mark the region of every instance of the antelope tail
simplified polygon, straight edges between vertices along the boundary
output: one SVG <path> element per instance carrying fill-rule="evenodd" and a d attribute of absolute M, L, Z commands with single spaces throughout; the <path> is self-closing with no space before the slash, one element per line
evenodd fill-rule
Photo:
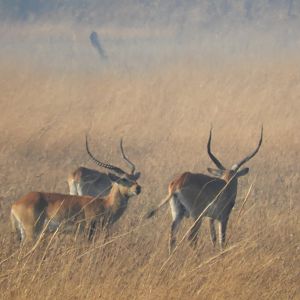
<path fill-rule="evenodd" d="M 164 207 L 170 200 L 173 196 L 173 193 L 170 193 L 167 197 L 163 199 L 159 205 L 155 208 L 151 210 L 146 214 L 146 218 L 150 218 L 154 216 L 160 208 Z"/>

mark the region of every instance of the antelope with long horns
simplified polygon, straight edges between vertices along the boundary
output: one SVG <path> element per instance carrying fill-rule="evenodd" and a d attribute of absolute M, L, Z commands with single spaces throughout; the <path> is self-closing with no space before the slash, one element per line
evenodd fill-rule
<path fill-rule="evenodd" d="M 97 196 L 104 196 L 108 195 L 112 186 L 111 181 L 107 173 L 100 172 L 96 170 L 88 168 L 83 167 L 79 167 L 68 176 L 68 183 L 69 187 L 70 195 L 88 195 L 96 197 Z M 125 155 L 123 145 L 123 139 L 120 140 L 120 148 L 122 156 L 125 161 L 131 168 L 130 172 L 128 173 L 117 167 L 110 164 L 100 162 L 100 161 L 94 158 L 89 149 L 88 145 L 87 136 L 86 138 L 86 150 L 89 155 L 92 159 L 98 166 L 103 167 L 114 172 L 119 175 L 126 177 L 130 180 L 137 180 L 140 176 L 140 172 L 135 171 L 136 168 L 134 163 Z"/>
<path fill-rule="evenodd" d="M 184 217 L 190 216 L 194 219 L 194 223 L 188 233 L 188 239 L 195 248 L 198 238 L 198 232 L 200 228 L 203 217 L 209 218 L 211 240 L 214 246 L 217 238 L 214 222 L 218 220 L 219 228 L 219 241 L 220 247 L 222 250 L 225 242 L 227 224 L 231 211 L 234 206 L 237 193 L 238 178 L 245 175 L 249 172 L 249 168 L 240 169 L 243 165 L 256 155 L 262 143 L 263 137 L 263 129 L 262 127 L 259 143 L 253 152 L 237 163 L 233 165 L 230 169 L 226 169 L 211 151 L 211 146 L 212 130 L 211 128 L 207 146 L 207 151 L 210 158 L 217 167 L 217 169 L 208 168 L 208 171 L 214 176 L 186 172 L 177 177 L 170 183 L 168 188 L 169 192 L 167 197 L 160 203 L 158 207 L 150 211 L 146 216 L 149 218 L 156 214 L 157 211 L 168 203 L 170 203 L 172 216 L 172 222 L 169 240 L 169 252 L 172 253 L 176 245 L 176 236 L 180 223 Z"/>
<path fill-rule="evenodd" d="M 86 138 L 86 148 L 89 155 L 96 163 L 105 167 L 117 173 L 118 175 L 111 173 L 107 175 L 111 183 L 109 194 L 105 196 L 89 196 L 67 195 L 54 193 L 36 192 L 31 192 L 17 200 L 12 206 L 11 211 L 11 220 L 13 228 L 17 233 L 20 240 L 23 241 L 26 239 L 32 240 L 40 234 L 45 226 L 53 230 L 62 225 L 71 225 L 72 227 L 77 224 L 87 229 L 89 241 L 94 236 L 96 225 L 99 224 L 105 225 L 107 229 L 122 215 L 127 206 L 128 200 L 131 196 L 138 195 L 141 191 L 141 187 L 137 182 L 135 177 L 112 165 L 103 163 L 96 159 L 91 153 L 88 147 L 88 143 Z"/>

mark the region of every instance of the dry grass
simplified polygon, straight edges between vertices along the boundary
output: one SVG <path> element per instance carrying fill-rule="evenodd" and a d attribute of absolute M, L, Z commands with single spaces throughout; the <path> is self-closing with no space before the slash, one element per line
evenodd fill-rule
<path fill-rule="evenodd" d="M 233 67 L 209 69 L 190 62 L 177 63 L 170 67 L 150 72 L 120 74 L 115 72 L 91 73 L 48 72 L 5 66 L 0 81 L 1 138 L 0 207 L 0 294 L 3 299 L 97 299 L 295 299 L 300 298 L 300 280 L 299 163 L 299 119 L 300 79 L 298 62 L 289 61 L 284 63 L 253 64 L 247 63 Z M 88 131 L 90 135 L 93 152 L 103 159 L 116 164 L 123 164 L 118 151 L 118 140 L 123 135 L 127 152 L 142 173 L 140 181 L 144 192 L 132 200 L 126 214 L 115 227 L 111 242 L 104 246 L 101 234 L 92 245 L 81 238 L 76 241 L 60 232 L 52 238 L 48 236 L 29 254 L 30 246 L 21 249 L 12 236 L 9 221 L 9 210 L 12 202 L 30 190 L 67 192 L 66 176 L 68 172 L 80 165 L 95 167 L 88 159 L 84 149 L 84 135 Z M 248 176 L 241 179 L 236 209 L 232 213 L 228 231 L 229 239 L 226 251 L 222 254 L 210 245 L 206 225 L 202 227 L 199 248 L 195 254 L 184 241 L 172 258 L 161 268 L 167 258 L 167 236 L 171 220 L 169 211 L 162 212 L 153 220 L 144 222 L 142 216 L 165 196 L 168 182 L 174 175 L 186 170 L 204 172 L 211 164 L 206 153 L 206 143 L 211 122 L 214 126 L 213 149 L 226 165 L 232 164 L 250 151 L 257 144 L 261 122 L 265 128 L 264 142 L 260 152 L 249 164 L 251 170 Z M 247 191 L 253 182 L 253 188 L 239 220 L 238 215 Z M 187 220 L 180 232 L 181 238 L 192 221 Z"/>

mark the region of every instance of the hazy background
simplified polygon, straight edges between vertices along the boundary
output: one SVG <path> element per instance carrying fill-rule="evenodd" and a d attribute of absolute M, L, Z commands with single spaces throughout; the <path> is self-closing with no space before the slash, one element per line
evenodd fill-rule
<path fill-rule="evenodd" d="M 0 298 L 5 299 L 208 299 L 300 299 L 300 218 L 299 188 L 300 170 L 299 160 L 300 38 L 300 1 L 94 1 L 8 1 L 0 1 Z M 125 168 L 119 149 L 119 139 L 123 136 L 125 151 L 142 174 L 139 183 L 144 187 L 140 196 L 132 198 L 124 217 L 115 225 L 110 245 L 104 247 L 101 232 L 94 244 L 89 244 L 83 238 L 76 241 L 60 232 L 54 238 L 46 237 L 30 255 L 24 256 L 30 245 L 21 249 L 11 232 L 9 218 L 10 204 L 30 190 L 67 193 L 67 174 L 80 165 L 97 168 L 88 158 L 83 141 L 87 132 L 90 137 L 91 149 L 98 158 Z M 141 217 L 166 195 L 168 182 L 183 171 L 206 172 L 206 167 L 214 167 L 205 151 L 210 125 L 214 126 L 212 148 L 217 157 L 228 167 L 245 156 L 257 145 L 261 124 L 264 124 L 264 139 L 260 151 L 247 165 L 250 169 L 249 175 L 240 179 L 236 205 L 229 222 L 227 247 L 224 254 L 210 245 L 206 221 L 201 229 L 198 250 L 193 252 L 186 242 L 181 243 L 178 250 L 160 271 L 168 256 L 167 243 L 171 220 L 169 208 L 165 208 L 153 220 L 145 222 Z M 92 46 L 89 37 L 92 31 L 97 31 L 108 59 L 104 60 Z M 178 235 L 179 241 L 192 223 L 185 219 Z M 249 197 L 241 212 L 243 201 L 252 184 Z"/>
<path fill-rule="evenodd" d="M 151 67 L 176 61 L 182 59 L 204 62 L 210 66 L 226 63 L 232 64 L 245 59 L 268 60 L 272 58 L 284 61 L 289 57 L 298 55 L 300 43 L 299 27 L 300 3 L 294 0 L 279 0 L 235 1 L 223 0 L 201 1 L 94 1 L 90 0 L 76 1 L 53 1 L 33 0 L 5 1 L 0 1 L 1 39 L 1 57 L 10 57 L 18 64 L 26 64 L 71 70 L 79 68 L 98 71 L 103 69 L 96 52 L 92 49 L 88 38 L 92 30 L 96 30 L 100 37 L 102 44 L 110 59 L 110 66 L 125 68 Z"/>

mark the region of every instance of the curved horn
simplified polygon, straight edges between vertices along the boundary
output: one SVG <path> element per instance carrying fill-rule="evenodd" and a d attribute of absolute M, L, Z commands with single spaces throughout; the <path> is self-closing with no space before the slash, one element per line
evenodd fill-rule
<path fill-rule="evenodd" d="M 86 150 L 91 159 L 98 165 L 107 169 L 109 169 L 115 172 L 120 175 L 127 174 L 126 172 L 119 168 L 110 164 L 104 163 L 96 159 L 92 154 L 89 149 L 88 142 L 88 138 L 86 134 Z"/>
<path fill-rule="evenodd" d="M 261 134 L 259 142 L 256 148 L 252 153 L 247 156 L 242 160 L 236 164 L 231 168 L 232 170 L 236 171 L 245 163 L 255 156 L 259 150 L 262 143 L 263 137 L 263 125 L 261 128 Z"/>
<path fill-rule="evenodd" d="M 135 171 L 135 167 L 136 168 L 134 164 L 130 161 L 126 155 L 125 155 L 123 147 L 123 140 L 121 137 L 120 142 L 120 147 L 123 159 L 131 166 L 131 175 L 133 175 Z"/>
<path fill-rule="evenodd" d="M 211 149 L 211 143 L 212 127 L 210 130 L 209 140 L 208 141 L 207 148 L 208 154 L 211 159 L 219 169 L 224 170 L 225 170 L 225 168 L 217 158 L 212 154 Z"/>

